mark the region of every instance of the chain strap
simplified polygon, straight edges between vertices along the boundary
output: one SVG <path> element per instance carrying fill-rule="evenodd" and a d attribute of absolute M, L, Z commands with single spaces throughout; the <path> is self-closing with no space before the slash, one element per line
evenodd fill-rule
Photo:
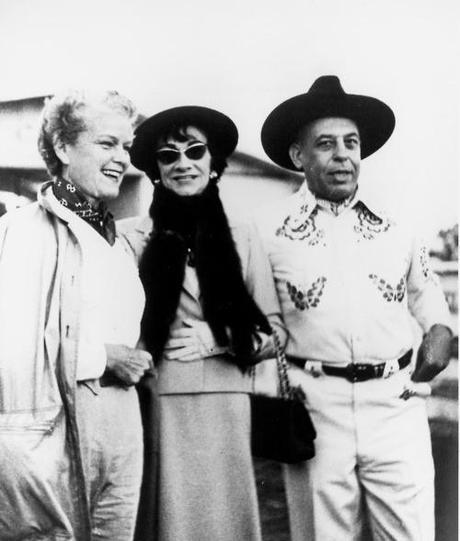
<path fill-rule="evenodd" d="M 281 346 L 280 340 L 276 331 L 272 326 L 272 334 L 274 342 L 276 355 L 277 372 L 278 374 L 280 386 L 280 394 L 282 398 L 287 399 L 294 399 L 296 394 L 291 385 L 288 377 L 287 370 L 288 368 L 286 359 L 285 354 Z"/>
<path fill-rule="evenodd" d="M 276 357 L 276 362 L 279 385 L 279 393 L 281 398 L 287 400 L 296 400 L 305 401 L 305 394 L 300 386 L 292 387 L 288 375 L 288 364 L 278 335 L 275 329 L 271 326 L 273 340 Z M 251 369 L 251 376 L 253 380 L 253 388 L 254 388 L 256 373 L 256 369 L 254 365 Z"/>

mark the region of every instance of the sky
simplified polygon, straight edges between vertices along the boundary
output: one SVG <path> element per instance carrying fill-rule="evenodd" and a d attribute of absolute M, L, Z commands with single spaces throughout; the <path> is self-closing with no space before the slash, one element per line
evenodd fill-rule
<path fill-rule="evenodd" d="M 227 0 L 77 0 L 0 0 L 0 100 L 50 94 L 72 87 L 113 88 L 131 97 L 145 115 L 176 105 L 195 104 L 217 108 L 235 120 L 240 133 L 239 150 L 267 159 L 260 143 L 260 129 L 268 113 L 283 100 L 307 91 L 318 75 L 338 74 L 346 92 L 374 96 L 391 106 L 396 116 L 396 129 L 388 143 L 378 152 L 362 162 L 360 185 L 396 213 L 410 213 L 419 223 L 423 233 L 429 235 L 458 221 L 458 182 L 460 174 L 460 3 L 456 0 Z"/>

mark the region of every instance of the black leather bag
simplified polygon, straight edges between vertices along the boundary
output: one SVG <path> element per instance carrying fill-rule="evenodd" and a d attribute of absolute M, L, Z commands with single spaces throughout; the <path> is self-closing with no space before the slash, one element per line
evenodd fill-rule
<path fill-rule="evenodd" d="M 314 440 L 316 436 L 316 432 L 308 412 L 303 403 L 301 396 L 302 392 L 291 387 L 287 374 L 287 364 L 284 354 L 281 350 L 278 338 L 273 330 L 277 352 L 277 372 L 279 380 L 280 397 L 275 397 L 253 394 L 251 396 L 251 440 L 252 452 L 254 456 L 291 464 L 311 459 L 315 455 Z"/>

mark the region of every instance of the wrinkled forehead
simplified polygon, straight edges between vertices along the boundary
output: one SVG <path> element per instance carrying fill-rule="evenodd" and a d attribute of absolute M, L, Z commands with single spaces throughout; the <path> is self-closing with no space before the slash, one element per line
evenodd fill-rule
<path fill-rule="evenodd" d="M 305 125 L 299 132 L 298 137 L 298 141 L 305 141 L 311 139 L 315 139 L 322 136 L 342 137 L 342 136 L 355 134 L 359 136 L 359 129 L 356 123 L 352 119 L 341 117 L 325 117 L 313 121 Z"/>
<path fill-rule="evenodd" d="M 201 129 L 196 126 L 188 124 L 184 124 L 182 125 L 173 125 L 160 136 L 158 140 L 157 145 L 193 142 L 198 141 L 207 143 L 208 139 L 206 133 Z"/>

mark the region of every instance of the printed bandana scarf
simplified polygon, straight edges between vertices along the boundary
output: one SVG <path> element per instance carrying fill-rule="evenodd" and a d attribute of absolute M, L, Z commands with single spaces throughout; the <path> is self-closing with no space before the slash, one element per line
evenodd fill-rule
<path fill-rule="evenodd" d="M 112 246 L 115 241 L 115 223 L 112 214 L 108 211 L 105 203 L 101 201 L 96 208 L 92 206 L 74 184 L 64 179 L 56 179 L 53 185 L 53 193 L 61 205 L 67 208 L 76 214 L 85 221 L 102 236 Z"/>

